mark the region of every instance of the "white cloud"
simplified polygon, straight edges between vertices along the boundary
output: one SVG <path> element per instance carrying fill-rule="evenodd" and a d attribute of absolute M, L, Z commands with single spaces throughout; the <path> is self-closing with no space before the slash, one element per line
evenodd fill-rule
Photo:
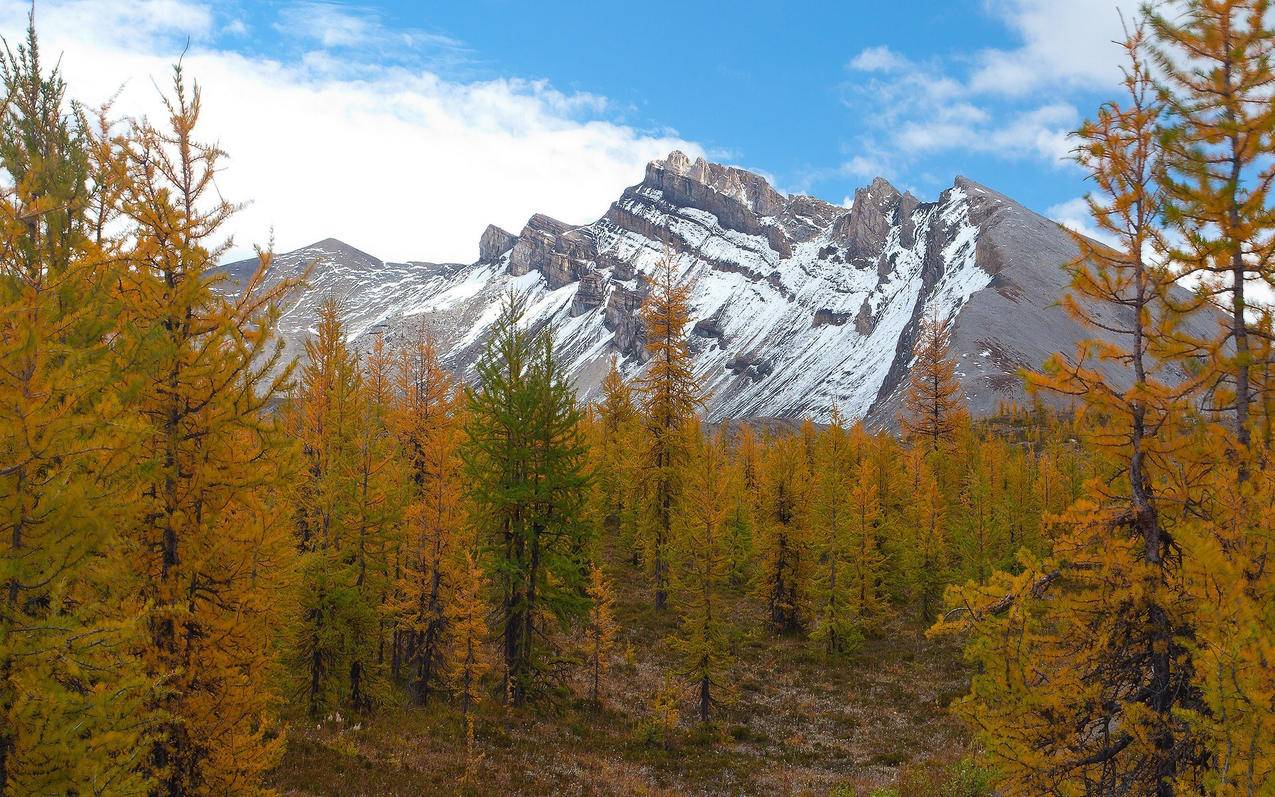
<path fill-rule="evenodd" d="M 309 39 L 326 48 L 349 47 L 372 44 L 382 47 L 393 45 L 404 47 L 435 47 L 452 50 L 464 50 L 463 44 L 448 36 L 418 29 L 389 28 L 372 10 L 318 0 L 301 0 L 282 8 L 274 29 L 286 36 L 297 36 Z"/>
<path fill-rule="evenodd" d="M 865 49 L 852 58 L 848 65 L 852 69 L 867 72 L 892 72 L 910 67 L 910 62 L 905 57 L 895 52 L 886 46 L 876 46 Z"/>
<path fill-rule="evenodd" d="M 191 0 L 48 0 L 39 4 L 37 24 L 47 59 L 59 52 L 72 95 L 94 105 L 127 84 L 115 110 L 130 114 L 157 113 L 156 83 L 167 86 L 170 68 L 188 38 L 194 43 L 184 62 L 187 75 L 198 79 L 203 89 L 202 135 L 219 143 L 230 154 L 217 185 L 228 199 L 252 203 L 231 224 L 239 255 L 274 231 L 281 252 L 331 235 L 385 258 L 472 261 L 484 226 L 492 222 L 516 232 L 533 212 L 544 212 L 573 223 L 598 217 L 624 186 L 638 182 L 645 162 L 678 147 L 694 156 L 702 149 L 671 134 L 644 132 L 608 119 L 607 100 L 592 94 L 559 92 L 546 82 L 506 79 L 466 82 L 447 79 L 425 69 L 352 61 L 317 48 L 290 62 L 246 56 L 215 46 L 215 34 L 234 25 L 211 6 Z M 24 0 L 0 0 L 0 32 L 12 42 L 23 33 L 28 5 Z M 381 36 L 374 18 L 350 35 Z"/>
<path fill-rule="evenodd" d="M 849 60 L 848 104 L 861 112 L 871 132 L 860 148 L 877 150 L 880 159 L 906 164 L 922 155 L 951 151 L 980 153 L 1012 160 L 1031 158 L 1059 166 L 1074 147 L 1068 135 L 1082 120 L 1076 105 L 1092 99 L 1075 97 L 1075 93 L 1118 86 L 1122 50 L 1112 42 L 1121 38 L 1121 11 L 1131 20 L 1139 0 L 984 0 L 985 10 L 999 19 L 1020 43 L 1015 47 L 983 50 L 969 56 L 912 61 L 884 46 L 867 48 Z"/>
<path fill-rule="evenodd" d="M 974 92 L 1021 96 L 1044 86 L 1098 88 L 1114 85 L 1118 80 L 1123 53 L 1113 42 L 1122 39 L 1121 14 L 1130 23 L 1136 16 L 1141 0 L 986 0 L 990 10 L 1023 41 L 1018 48 L 984 50 L 975 57 L 977 65 L 968 82 Z"/>
<path fill-rule="evenodd" d="M 1076 197 L 1050 207 L 1044 214 L 1049 218 L 1069 229 L 1112 247 L 1120 245 L 1117 239 L 1108 232 L 1097 228 L 1093 222 L 1088 204 L 1083 197 Z"/>

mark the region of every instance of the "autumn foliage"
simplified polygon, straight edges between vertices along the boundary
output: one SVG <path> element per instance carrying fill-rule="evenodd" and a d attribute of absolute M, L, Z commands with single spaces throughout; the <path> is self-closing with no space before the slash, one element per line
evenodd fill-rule
<path fill-rule="evenodd" d="M 1271 5 L 1263 0 L 1198 0 L 1172 18 L 1151 12 L 1129 28 L 1122 94 L 1077 130 L 1075 159 L 1093 181 L 1088 209 L 1105 242 L 1077 235 L 1062 308 L 1095 335 L 1025 376 L 1034 404 L 971 419 L 951 345 L 953 321 L 932 311 L 908 330 L 915 357 L 894 430 L 842 418 L 750 424 L 709 417 L 688 334 L 693 289 L 672 244 L 642 278 L 641 351 L 617 352 L 596 394 L 578 393 L 560 358 L 553 328 L 529 324 L 527 294 L 509 291 L 475 368 L 459 374 L 435 347 L 429 314 L 395 333 L 349 331 L 341 295 L 322 302 L 301 363 L 286 363 L 274 326 L 298 279 L 274 279 L 269 250 L 241 285 L 217 269 L 229 244 L 218 236 L 235 209 L 215 189 L 222 152 L 201 133 L 201 91 L 176 68 L 160 120 L 95 118 L 67 102 L 61 78 L 43 63 L 34 32 L 0 64 L 0 500 L 0 794 L 263 795 L 293 733 L 426 717 L 466 751 L 461 790 L 481 788 L 482 746 L 576 701 L 593 717 L 621 718 L 619 679 L 648 674 L 633 738 L 667 752 L 689 737 L 706 746 L 753 733 L 731 707 L 742 689 L 769 686 L 739 677 L 741 656 L 763 649 L 838 674 L 895 634 L 923 650 L 925 631 L 959 637 L 971 666 L 967 692 L 952 703 L 999 794 L 1268 794 L 1275 785 L 1275 625 L 1272 319 L 1251 288 L 1275 285 Z"/>

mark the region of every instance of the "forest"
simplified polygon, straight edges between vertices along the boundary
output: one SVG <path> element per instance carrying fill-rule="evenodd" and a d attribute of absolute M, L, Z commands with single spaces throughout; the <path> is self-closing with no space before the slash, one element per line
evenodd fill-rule
<path fill-rule="evenodd" d="M 925 318 L 897 427 L 846 421 L 708 422 L 688 352 L 689 292 L 666 251 L 641 309 L 646 368 L 627 382 L 613 361 L 598 402 L 584 403 L 559 368 L 552 329 L 528 328 L 521 295 L 509 293 L 477 369 L 462 379 L 441 364 L 426 323 L 400 339 L 348 339 L 339 296 L 324 302 L 301 360 L 285 363 L 275 325 L 296 280 L 270 280 L 270 249 L 244 284 L 226 289 L 224 224 L 238 209 L 215 186 L 224 154 L 200 126 L 200 87 L 177 64 L 165 89 L 163 118 L 126 118 L 72 101 L 32 30 L 0 60 L 0 583 L 0 795 L 632 794 L 1041 795 L 1273 795 L 1275 790 L 1275 576 L 1267 563 L 1275 527 L 1273 319 L 1261 289 L 1275 287 L 1275 75 L 1270 4 L 1262 0 L 1199 0 L 1180 18 L 1147 13 L 1129 24 L 1123 90 L 1075 132 L 1075 158 L 1091 178 L 1089 210 L 1104 243 L 1077 234 L 1065 310 L 1105 334 L 1022 374 L 1033 402 L 972 419 L 964 405 L 946 317 Z M 1184 318 L 1217 319 L 1207 339 L 1185 333 Z"/>

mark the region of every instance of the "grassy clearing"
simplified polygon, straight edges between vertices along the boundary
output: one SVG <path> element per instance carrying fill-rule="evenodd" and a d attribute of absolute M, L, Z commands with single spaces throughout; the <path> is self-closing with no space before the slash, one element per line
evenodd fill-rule
<path fill-rule="evenodd" d="M 735 641 L 735 686 L 712 725 L 701 727 L 693 718 L 689 687 L 679 727 L 667 738 L 650 722 L 649 707 L 674 659 L 666 643 L 673 618 L 655 614 L 644 590 L 632 588 L 617 595 L 617 618 L 623 626 L 601 710 L 573 696 L 587 693 L 580 673 L 563 681 L 548 701 L 528 710 L 510 711 L 490 700 L 476 721 L 474 766 L 467 783 L 465 734 L 459 713 L 443 703 L 423 709 L 390 706 L 370 721 L 293 725 L 283 763 L 272 775 L 272 784 L 285 795 L 528 795 L 897 795 L 981 795 L 980 773 L 960 763 L 969 753 L 965 734 L 944 707 L 965 688 L 968 676 L 953 640 L 925 640 L 919 626 L 898 621 L 867 639 L 859 652 L 848 660 L 829 662 L 800 640 L 770 638 L 753 602 L 740 599 L 733 608 L 741 630 Z"/>

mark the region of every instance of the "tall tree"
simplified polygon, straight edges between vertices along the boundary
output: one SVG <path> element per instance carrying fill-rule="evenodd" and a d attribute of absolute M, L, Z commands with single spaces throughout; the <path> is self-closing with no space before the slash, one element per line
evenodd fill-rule
<path fill-rule="evenodd" d="M 636 453 L 640 444 L 640 416 L 633 399 L 633 392 L 620 373 L 617 360 L 613 357 L 601 387 L 603 396 L 597 407 L 598 414 L 596 435 L 597 463 L 594 470 L 594 488 L 600 508 L 599 515 L 604 542 L 614 546 L 637 564 L 639 557 L 636 532 L 638 510 L 638 478 Z"/>
<path fill-rule="evenodd" d="M 373 482 L 374 473 L 371 420 L 360 367 L 345 338 L 339 301 L 329 296 L 319 308 L 315 335 L 305 342 L 306 357 L 289 422 L 293 436 L 302 442 L 302 454 L 308 476 L 297 492 L 297 543 L 302 555 L 299 616 L 294 632 L 292 673 L 298 678 L 302 701 L 311 718 L 320 718 L 342 706 L 362 710 L 369 707 L 369 690 L 364 669 L 377 618 L 377 594 L 364 588 L 367 573 L 369 490 L 380 490 Z"/>
<path fill-rule="evenodd" d="M 546 620 L 568 621 L 587 610 L 583 578 L 589 529 L 581 516 L 589 480 L 583 471 L 584 452 L 579 430 L 580 414 L 571 385 L 555 363 L 552 337 L 546 332 L 533 336 L 524 328 L 525 298 L 513 293 L 506 298 L 488 346 L 477 367 L 477 386 L 468 390 L 468 419 L 463 452 L 472 523 L 480 531 L 488 572 L 497 594 L 506 701 L 516 705 L 526 703 L 542 670 L 544 647 L 548 642 Z"/>
<path fill-rule="evenodd" d="M 396 376 L 398 399 L 394 424 L 406 455 L 410 479 L 409 502 L 406 513 L 406 535 L 391 608 L 396 620 L 402 652 L 395 650 L 395 661 L 408 664 L 415 701 L 422 704 L 439 688 L 445 673 L 444 646 L 447 622 L 446 608 L 454 597 L 454 573 L 451 566 L 466 548 L 462 539 L 466 513 L 462 500 L 460 445 L 463 437 L 458 393 L 452 378 L 440 364 L 433 344 L 423 326 L 416 327 L 400 350 Z"/>
<path fill-rule="evenodd" d="M 677 563 L 673 580 L 680 620 L 673 642 L 682 660 L 682 673 L 694 685 L 698 699 L 698 712 L 701 722 L 708 722 L 717 700 L 713 694 L 723 686 L 724 672 L 729 663 L 729 655 L 723 594 L 728 578 L 725 527 L 733 493 L 735 474 L 726 457 L 724 437 L 707 438 L 696 423 L 691 423 L 686 429 L 689 455 L 684 483 L 686 488 L 676 514 L 677 535 L 674 550 Z"/>
<path fill-rule="evenodd" d="M 919 336 L 914 349 L 915 361 L 909 375 L 908 389 L 904 397 L 904 412 L 901 418 L 901 426 L 908 437 L 924 439 L 932 451 L 949 443 L 967 415 L 959 382 L 955 377 L 956 362 L 950 353 L 950 321 L 937 317 L 937 309 L 933 308 L 922 321 Z"/>
<path fill-rule="evenodd" d="M 138 339 L 121 321 L 118 298 L 110 290 L 119 276 L 115 241 L 95 239 L 89 218 L 95 181 L 103 179 L 103 164 L 91 163 L 86 151 L 95 143 L 66 107 L 64 84 L 57 69 L 45 73 L 33 24 L 24 43 L 0 55 L 0 75 L 4 96 L 0 112 L 0 170 L 6 175 L 0 200 L 0 432 L 0 585 L 0 792 L 4 794 L 138 793 L 144 789 L 137 767 L 147 716 L 140 702 L 143 685 L 133 653 L 140 607 L 134 602 L 120 532 L 134 522 L 137 429 L 132 382 L 123 371 Z M 105 156 L 113 164 L 118 150 L 108 143 Z"/>
<path fill-rule="evenodd" d="M 856 643 L 858 635 L 857 617 L 854 611 L 850 573 L 856 554 L 850 534 L 852 509 L 848 504 L 847 471 L 850 465 L 850 445 L 845 428 L 834 418 L 834 423 L 820 436 L 815 471 L 811 474 L 813 498 L 810 502 L 811 529 L 816 572 L 812 582 L 812 618 L 811 639 L 822 644 L 829 657 L 844 654 Z"/>
<path fill-rule="evenodd" d="M 809 547 L 808 521 L 806 509 L 808 476 L 802 440 L 792 435 L 783 435 L 769 440 L 761 470 L 761 495 L 758 520 L 761 537 L 761 576 L 759 587 L 765 596 L 772 629 L 777 634 L 800 632 L 805 628 L 809 598 L 809 572 L 812 565 Z"/>
<path fill-rule="evenodd" d="M 685 333 L 689 317 L 690 283 L 679 283 L 675 260 L 667 250 L 648 280 L 650 291 L 640 310 L 640 317 L 645 330 L 645 346 L 649 359 L 646 373 L 640 385 L 647 436 L 643 466 L 644 506 L 643 519 L 655 582 L 655 607 L 662 610 L 667 606 L 670 533 L 674 522 L 674 508 L 681 492 L 679 474 L 686 457 L 683 428 L 704 401 L 694 370 Z"/>
<path fill-rule="evenodd" d="M 1160 177 L 1166 193 L 1165 217 L 1183 242 L 1169 253 L 1179 276 L 1201 278 L 1196 305 L 1175 308 L 1185 312 L 1217 301 L 1225 306 L 1230 320 L 1219 340 L 1194 342 L 1210 352 L 1221 384 L 1214 392 L 1215 406 L 1232 413 L 1232 436 L 1241 465 L 1235 473 L 1242 482 L 1248 476 L 1251 439 L 1250 414 L 1254 397 L 1252 379 L 1254 360 L 1251 282 L 1275 283 L 1275 206 L 1271 194 L 1275 171 L 1270 155 L 1275 146 L 1275 108 L 1269 100 L 1275 79 L 1271 55 L 1275 42 L 1270 0 L 1196 0 L 1187 4 L 1182 15 L 1169 16 L 1148 5 L 1147 14 L 1156 42 L 1154 53 L 1168 118 L 1162 138 L 1164 161 Z"/>
<path fill-rule="evenodd" d="M 855 615 L 860 625 L 867 626 L 879 621 L 885 599 L 881 587 L 885 562 L 878 529 L 881 518 L 879 489 L 872 476 L 870 463 L 866 460 L 859 465 L 850 485 L 847 506 L 847 520 L 846 541 L 853 554 L 845 576 L 850 585 L 849 594 Z"/>
<path fill-rule="evenodd" d="M 151 331 L 153 347 L 141 391 L 144 469 L 140 481 L 142 521 L 134 528 L 130 555 L 146 606 L 146 632 L 139 651 L 144 675 L 159 687 L 153 705 L 165 718 L 153 734 L 147 769 L 160 795 L 259 794 L 261 773 L 277 762 L 283 739 L 274 732 L 274 696 L 269 680 L 295 548 L 290 544 L 288 498 L 294 480 L 294 452 L 270 406 L 280 398 L 291 371 L 281 363 L 282 345 L 275 336 L 276 299 L 297 283 L 284 279 L 267 291 L 262 288 L 271 259 L 267 252 L 234 299 L 212 291 L 216 264 L 226 245 L 212 242 L 234 209 L 211 190 L 221 151 L 194 138 L 201 110 L 199 87 L 189 88 L 178 66 L 166 101 L 167 126 L 141 121 L 131 135 L 123 210 L 135 229 L 123 286 L 126 322 Z"/>
<path fill-rule="evenodd" d="M 976 681 L 962 711 L 980 728 L 1009 790 L 1105 794 L 1114 792 L 1167 795 L 1197 786 L 1202 757 L 1199 742 L 1186 727 L 1183 714 L 1197 707 L 1190 656 L 1183 640 L 1190 636 L 1191 608 L 1182 586 L 1181 549 L 1173 535 L 1183 506 L 1194 500 L 1180 491 L 1203 475 L 1177 456 L 1183 445 L 1180 424 L 1187 410 L 1177 393 L 1157 378 L 1159 363 L 1149 353 L 1168 339 L 1163 305 L 1172 277 L 1146 262 L 1144 252 L 1157 235 L 1158 109 L 1150 71 L 1142 60 L 1142 30 L 1136 27 L 1127 40 L 1126 102 L 1106 104 L 1079 132 L 1078 158 L 1100 190 L 1090 198 L 1091 216 L 1121 245 L 1111 249 L 1077 237 L 1082 255 L 1071 265 L 1072 293 L 1064 305 L 1080 322 L 1108 333 L 1104 340 L 1083 342 L 1073 357 L 1056 356 L 1032 384 L 1077 398 L 1083 417 L 1087 451 L 1100 465 L 1100 477 L 1088 481 L 1085 495 L 1066 512 L 1051 556 L 1042 562 L 1026 554 L 1021 574 L 994 576 L 977 600 L 954 588 L 949 597 L 958 617 L 975 620 L 974 658 L 989 668 Z M 1104 374 L 1114 370 L 1124 378 L 1118 383 Z"/>
<path fill-rule="evenodd" d="M 470 714 L 481 698 L 481 679 L 490 668 L 485 642 L 488 632 L 486 621 L 487 609 L 484 599 L 486 579 L 481 567 L 470 550 L 458 553 L 459 560 L 455 565 L 455 595 L 447 607 L 448 630 L 448 680 L 459 699 L 462 715 L 468 724 Z M 467 727 L 467 734 L 473 733 Z"/>

